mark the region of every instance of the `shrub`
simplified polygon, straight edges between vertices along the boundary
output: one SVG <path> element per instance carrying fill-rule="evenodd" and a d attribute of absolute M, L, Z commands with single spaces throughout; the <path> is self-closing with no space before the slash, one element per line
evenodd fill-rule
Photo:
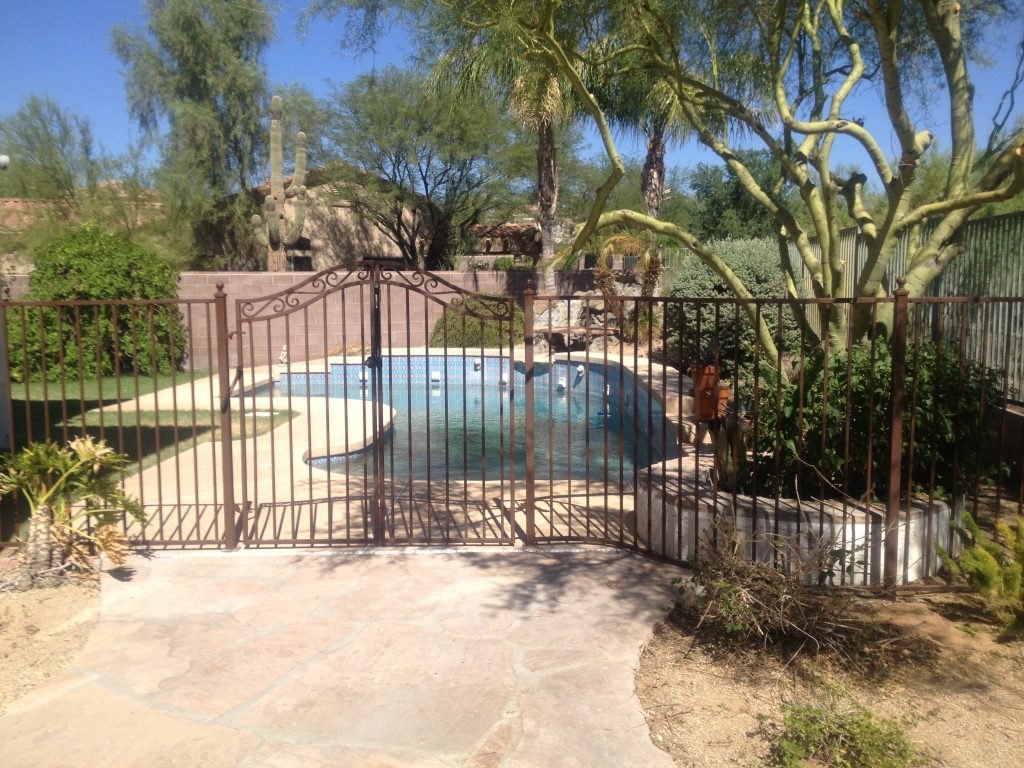
<path fill-rule="evenodd" d="M 774 564 L 753 559 L 731 525 L 719 520 L 702 539 L 691 579 L 679 582 L 685 593 L 692 595 L 699 617 L 699 630 L 711 639 L 739 646 L 778 647 L 782 649 L 801 649 L 813 652 L 836 648 L 842 634 L 849 628 L 850 595 L 832 593 L 816 588 L 818 584 L 827 582 L 839 555 L 831 542 L 823 540 L 805 552 L 794 542 L 788 548 L 782 539 L 776 540 L 778 559 Z"/>
<path fill-rule="evenodd" d="M 467 297 L 455 300 L 436 322 L 430 336 L 430 346 L 434 347 L 495 348 L 502 347 L 507 349 L 509 345 L 509 321 L 513 323 L 514 342 L 523 341 L 523 311 L 518 305 L 513 304 L 513 317 L 508 317 L 509 300 L 502 297 L 490 297 L 482 295 L 478 297 Z"/>
<path fill-rule="evenodd" d="M 777 768 L 801 768 L 814 759 L 816 765 L 838 768 L 907 768 L 929 764 L 927 758 L 909 742 L 900 721 L 877 717 L 866 709 L 852 702 L 844 705 L 834 701 L 823 706 L 816 704 L 784 704 L 782 708 L 782 724 L 776 724 L 762 717 L 761 733 L 769 739 L 772 745 L 767 765 Z"/>
<path fill-rule="evenodd" d="M 886 341 L 864 341 L 845 352 L 830 351 L 827 361 L 819 350 L 806 358 L 803 373 L 786 384 L 772 371 L 761 376 L 758 404 L 758 488 L 791 495 L 801 490 L 830 497 L 885 497 L 888 491 L 892 352 Z M 988 449 L 997 442 L 1000 374 L 925 340 L 906 355 L 902 492 L 934 490 L 936 496 L 949 498 L 966 492 L 977 478 L 990 480 L 994 469 Z M 781 469 L 776 475 L 776 451 Z M 910 467 L 911 486 L 906 484 Z M 910 442 L 913 421 L 913 447 Z"/>
<path fill-rule="evenodd" d="M 952 526 L 965 547 L 959 558 L 954 559 L 942 547 L 938 548 L 940 557 L 952 574 L 964 579 L 978 590 L 988 609 L 1004 626 L 1007 636 L 1017 636 L 1024 632 L 1024 544 L 1024 517 L 1018 517 L 1014 528 L 1004 522 L 995 525 L 995 540 L 984 533 L 970 514 L 965 512 L 960 522 Z"/>
<path fill-rule="evenodd" d="M 507 271 L 515 269 L 516 266 L 514 258 L 510 256 L 502 256 L 494 259 L 492 266 L 493 270 L 498 271 Z"/>
<path fill-rule="evenodd" d="M 177 308 L 173 306 L 119 306 L 31 308 L 10 311 L 11 375 L 15 381 L 44 377 L 53 380 L 67 377 L 109 375 L 117 370 L 142 374 L 167 372 L 181 364 L 186 346 L 185 335 Z M 104 300 L 174 299 L 177 288 L 177 274 L 170 266 L 146 252 L 120 234 L 104 232 L 92 224 L 74 228 L 35 255 L 35 268 L 30 277 L 26 300 L 56 302 Z"/>
<path fill-rule="evenodd" d="M 737 358 L 741 364 L 751 360 L 755 341 L 754 329 L 742 308 L 734 304 L 703 304 L 697 309 L 696 304 L 669 302 L 666 307 L 665 320 L 669 360 L 678 363 L 694 363 L 707 360 L 716 350 L 723 366 L 730 367 Z M 786 287 L 779 261 L 778 245 L 771 239 L 721 241 L 712 245 L 744 283 L 755 298 L 786 298 Z M 667 294 L 673 298 L 736 298 L 722 280 L 692 253 L 680 254 L 681 263 L 672 265 L 677 276 Z M 789 307 L 782 310 L 781 346 L 785 350 L 796 353 L 800 340 L 798 325 Z M 779 337 L 777 304 L 771 304 L 764 311 L 764 317 L 775 338 Z M 699 338 L 697 334 L 698 317 L 700 326 Z"/>

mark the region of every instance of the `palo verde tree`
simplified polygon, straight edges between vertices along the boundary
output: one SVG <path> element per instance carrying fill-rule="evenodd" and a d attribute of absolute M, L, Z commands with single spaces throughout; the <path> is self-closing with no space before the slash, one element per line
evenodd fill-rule
<path fill-rule="evenodd" d="M 815 297 L 844 297 L 847 267 L 839 248 L 840 209 L 846 208 L 868 243 L 867 264 L 852 282 L 855 296 L 884 296 L 883 280 L 903 233 L 931 224 L 910 248 L 906 277 L 910 295 L 920 295 L 962 250 L 956 234 L 979 206 L 1014 197 L 1024 189 L 1024 130 L 1006 134 L 997 146 L 979 156 L 974 117 L 970 58 L 1000 7 L 991 4 L 974 6 L 966 22 L 961 4 L 952 0 L 920 0 L 910 3 L 882 3 L 877 0 L 817 0 L 679 3 L 667 0 L 589 4 L 559 0 L 454 0 L 444 3 L 463 25 L 496 29 L 514 38 L 526 57 L 540 57 L 569 82 L 600 136 L 611 170 L 596 194 L 589 218 L 576 235 L 574 254 L 600 229 L 630 224 L 667 237 L 692 250 L 741 299 L 751 294 L 722 257 L 685 228 L 638 210 L 606 210 L 606 202 L 625 171 L 596 80 L 615 81 L 641 69 L 673 94 L 683 123 L 735 176 L 747 195 L 771 216 L 780 234 L 794 243 L 802 265 L 783 260 L 790 293 L 798 295 L 803 269 L 811 276 L 811 291 Z M 913 114 L 922 101 L 949 104 L 951 157 L 943 196 L 931 203 L 912 205 L 918 167 L 935 139 L 927 123 Z M 837 142 L 853 142 L 882 192 L 874 201 L 865 194 L 870 179 L 866 173 L 838 174 L 831 157 Z M 780 178 L 771 188 L 759 183 L 737 151 L 738 141 L 764 149 L 780 167 Z M 851 113 L 850 99 L 871 81 L 880 84 L 883 121 L 870 127 Z M 847 338 L 844 313 L 830 313 L 829 335 L 833 341 Z M 762 322 L 757 334 L 769 360 L 777 355 L 770 331 Z M 869 312 L 854 314 L 854 338 L 869 331 Z M 573 23 L 584 32 L 573 41 L 559 31 Z M 799 192 L 788 201 L 778 193 L 786 182 Z M 885 151 L 891 134 L 899 149 L 894 159 Z M 914 83 L 923 82 L 923 93 L 914 94 Z"/>
<path fill-rule="evenodd" d="M 17 111 L 0 121 L 0 146 L 15 159 L 11 167 L 0 176 L 0 194 L 47 203 L 49 208 L 62 218 L 67 219 L 78 213 L 83 195 L 94 192 L 101 172 L 100 160 L 95 153 L 89 121 L 64 109 L 50 98 L 30 96 Z"/>
<path fill-rule="evenodd" d="M 163 161 L 157 180 L 167 214 L 186 220 L 192 228 L 195 247 L 201 256 L 213 256 L 234 265 L 244 264 L 252 243 L 250 219 L 253 206 L 249 192 L 256 178 L 263 141 L 262 117 L 268 91 L 262 56 L 273 35 L 273 18 L 259 0 L 243 3 L 226 0 L 146 0 L 147 30 L 137 33 L 120 26 L 113 31 L 113 48 L 126 67 L 126 87 L 131 114 L 148 136 L 160 146 Z"/>
<path fill-rule="evenodd" d="M 30 96 L 16 112 L 0 120 L 0 147 L 13 158 L 10 168 L 0 175 L 0 195 L 20 198 L 30 206 L 27 227 L 0 232 L 0 251 L 13 256 L 26 267 L 32 263 L 30 257 L 37 252 L 45 252 L 53 241 L 84 222 L 94 223 L 106 231 L 120 232 L 164 260 L 177 261 L 187 249 L 187 238 L 179 238 L 175 229 L 167 224 L 153 190 L 153 178 L 141 146 L 133 145 L 117 156 L 94 149 L 90 120 L 73 113 L 49 98 Z"/>

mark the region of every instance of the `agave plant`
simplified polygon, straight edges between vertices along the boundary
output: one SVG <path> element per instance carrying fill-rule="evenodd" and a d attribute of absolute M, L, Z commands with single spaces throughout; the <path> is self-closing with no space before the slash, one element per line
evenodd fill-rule
<path fill-rule="evenodd" d="M 88 435 L 71 440 L 66 448 L 51 441 L 32 443 L 18 453 L 5 457 L 0 468 L 0 495 L 20 491 L 30 507 L 29 528 L 16 583 L 20 589 L 55 585 L 71 570 L 89 572 L 93 570 L 92 553 L 94 549 L 105 553 L 115 565 L 121 565 L 128 550 L 127 541 L 118 524 L 125 514 L 141 522 L 144 518 L 139 502 L 119 488 L 115 470 L 125 466 L 128 458 Z"/>

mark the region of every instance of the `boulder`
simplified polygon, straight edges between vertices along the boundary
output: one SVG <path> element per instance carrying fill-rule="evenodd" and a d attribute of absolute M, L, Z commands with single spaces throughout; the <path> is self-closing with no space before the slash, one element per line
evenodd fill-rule
<path fill-rule="evenodd" d="M 619 354 L 621 347 L 621 340 L 614 336 L 601 336 L 592 338 L 588 347 L 591 354 L 603 355 L 606 349 L 611 354 Z"/>
<path fill-rule="evenodd" d="M 548 328 L 555 329 L 561 329 L 580 325 L 583 308 L 583 302 L 560 300 L 546 304 L 542 303 L 538 305 L 540 311 L 536 314 L 534 325 L 538 331 L 543 331 Z"/>

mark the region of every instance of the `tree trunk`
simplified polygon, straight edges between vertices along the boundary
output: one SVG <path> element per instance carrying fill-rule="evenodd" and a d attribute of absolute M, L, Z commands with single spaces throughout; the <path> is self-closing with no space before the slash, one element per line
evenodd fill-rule
<path fill-rule="evenodd" d="M 424 257 L 424 269 L 433 271 L 442 270 L 450 268 L 449 257 L 452 237 L 451 233 L 450 220 L 442 219 L 434 223 Z"/>
<path fill-rule="evenodd" d="M 54 586 L 61 581 L 63 575 L 60 569 L 62 557 L 59 549 L 55 544 L 51 532 L 54 520 L 53 508 L 43 504 L 30 517 L 28 537 L 22 555 L 17 584 L 19 589 L 25 590 L 37 587 L 49 587 Z"/>
<path fill-rule="evenodd" d="M 663 123 L 657 122 L 651 125 L 647 131 L 647 149 L 641 177 L 641 190 L 648 215 L 654 218 L 659 218 L 662 205 L 666 196 L 665 166 L 666 143 Z M 660 293 L 662 270 L 662 246 L 657 243 L 652 243 L 643 274 L 640 278 L 643 296 L 651 296 Z M 651 239 L 655 241 L 655 236 L 651 235 Z"/>
<path fill-rule="evenodd" d="M 665 164 L 666 144 L 663 124 L 652 124 L 647 132 L 647 149 L 641 177 L 641 190 L 648 215 L 658 219 L 666 194 L 665 177 Z"/>
<path fill-rule="evenodd" d="M 544 286 L 542 292 L 551 295 L 557 291 L 552 266 L 555 256 L 554 235 L 554 221 L 557 208 L 558 186 L 558 174 L 554 130 L 551 121 L 544 121 L 538 129 L 537 174 L 538 222 L 541 235 L 541 252 L 540 261 L 544 274 Z"/>

